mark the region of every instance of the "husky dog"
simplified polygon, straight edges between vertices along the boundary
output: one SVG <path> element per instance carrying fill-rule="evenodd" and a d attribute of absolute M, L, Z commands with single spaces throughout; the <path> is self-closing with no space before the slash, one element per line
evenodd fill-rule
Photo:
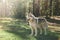
<path fill-rule="evenodd" d="M 28 14 L 27 12 L 26 17 L 26 18 L 30 26 L 31 30 L 31 35 L 33 35 L 34 34 L 34 36 L 37 36 L 37 30 L 38 32 L 37 28 L 38 29 L 40 30 L 40 34 L 42 34 L 43 29 L 44 31 L 45 36 L 47 33 L 47 26 L 48 28 L 47 20 L 45 18 L 41 17 L 36 17 L 31 13 Z M 33 33 L 35 32 L 35 34 Z"/>

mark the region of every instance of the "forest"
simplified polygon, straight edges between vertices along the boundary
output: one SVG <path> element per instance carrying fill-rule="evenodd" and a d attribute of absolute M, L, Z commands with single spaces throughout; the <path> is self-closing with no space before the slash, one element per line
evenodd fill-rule
<path fill-rule="evenodd" d="M 0 0 L 0 40 L 60 40 L 60 0 Z M 26 14 L 27 14 L 31 13 L 35 16 L 36 20 L 38 17 L 43 18 L 45 18 L 47 22 L 48 26 L 47 33 L 47 35 L 44 35 L 44 31 L 43 30 L 43 34 L 40 35 L 39 33 L 39 29 L 38 32 L 37 36 L 32 35 L 34 36 L 30 36 L 31 30 L 30 25 L 29 25 L 27 20 L 26 19 Z"/>

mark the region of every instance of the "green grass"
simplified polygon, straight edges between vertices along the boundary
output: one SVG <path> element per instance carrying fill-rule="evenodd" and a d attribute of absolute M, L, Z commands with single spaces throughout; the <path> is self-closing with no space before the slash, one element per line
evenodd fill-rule
<path fill-rule="evenodd" d="M 33 36 L 29 36 L 28 32 L 27 31 L 25 32 L 26 31 L 22 32 L 18 32 L 8 31 L 0 30 L 0 40 L 57 40 L 58 38 L 59 37 L 54 34 L 55 33 L 51 33 L 47 35 L 39 35 L 35 37 Z"/>
<path fill-rule="evenodd" d="M 7 32 L 3 30 L 0 30 L 0 40 L 22 40 L 22 38 L 17 36 L 18 35 L 16 35 L 12 33 Z"/>
<path fill-rule="evenodd" d="M 0 30 L 0 40 L 36 40 L 36 38 L 32 36 L 30 38 L 29 33 L 28 31 L 30 30 L 26 31 L 28 30 L 25 30 L 29 28 L 25 26 L 29 26 L 24 23 L 20 21 L 15 21 L 9 22 L 5 21 L 7 22 L 0 22 L 1 23 L 2 23 L 4 28 L 7 29 L 9 30 L 3 30 L 4 29 Z M 22 26 L 22 24 L 23 24 L 23 25 Z M 9 28 L 10 29 L 8 29 L 8 28 Z M 16 31 L 16 29 L 17 29 L 17 30 Z"/>
<path fill-rule="evenodd" d="M 32 36 L 30 38 L 28 34 L 27 34 L 15 32 L 9 31 L 0 30 L 0 40 L 35 40 L 37 39 Z"/>
<path fill-rule="evenodd" d="M 1 23 L 4 24 L 5 29 L 9 29 L 7 30 L 0 30 L 0 40 L 58 40 L 60 36 L 60 34 L 53 32 L 48 31 L 48 34 L 47 35 L 41 34 L 43 35 L 38 34 L 37 36 L 29 36 L 30 32 L 30 30 L 29 25 L 25 24 L 27 23 L 23 21 L 14 21 L 7 23 L 8 22 Z"/>

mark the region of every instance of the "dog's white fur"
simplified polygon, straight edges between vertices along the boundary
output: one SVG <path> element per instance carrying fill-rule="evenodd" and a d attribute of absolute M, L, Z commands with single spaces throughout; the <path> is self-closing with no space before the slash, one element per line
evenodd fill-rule
<path fill-rule="evenodd" d="M 46 36 L 47 32 L 47 29 L 48 25 L 47 24 L 47 20 L 43 17 L 36 17 L 31 13 L 28 14 L 27 12 L 26 17 L 31 29 L 31 35 L 33 35 L 35 31 L 35 36 L 37 36 L 37 30 L 38 32 L 37 28 L 39 28 L 40 29 L 40 33 L 41 35 L 43 30 L 42 29 L 44 29 L 44 33 Z M 39 19 L 44 19 L 42 20 L 37 20 Z"/>

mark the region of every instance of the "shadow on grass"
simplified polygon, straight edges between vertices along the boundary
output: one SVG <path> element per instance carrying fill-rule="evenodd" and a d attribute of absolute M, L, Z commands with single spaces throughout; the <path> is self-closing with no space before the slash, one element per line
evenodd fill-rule
<path fill-rule="evenodd" d="M 58 36 L 57 38 L 56 34 L 50 32 L 46 35 L 42 34 L 43 35 L 39 35 L 35 37 L 37 40 L 58 40 Z"/>
<path fill-rule="evenodd" d="M 29 32 L 30 30 L 23 29 L 23 30 L 16 31 L 8 30 L 4 30 L 7 32 L 12 33 L 24 39 L 27 39 L 29 34 Z"/>
<path fill-rule="evenodd" d="M 38 35 L 35 37 L 36 36 L 32 36 L 37 40 L 58 40 L 58 36 L 57 36 L 53 33 L 49 32 L 47 35 L 41 34 L 43 35 Z M 25 31 L 21 32 L 21 30 L 19 31 L 10 31 L 6 30 L 6 31 L 14 34 L 22 38 L 23 39 L 27 39 L 25 40 L 29 39 L 30 40 L 28 36 L 29 36 L 30 32 L 29 28 L 28 30 L 24 29 L 23 30 Z M 32 37 L 31 35 L 30 37 Z"/>

